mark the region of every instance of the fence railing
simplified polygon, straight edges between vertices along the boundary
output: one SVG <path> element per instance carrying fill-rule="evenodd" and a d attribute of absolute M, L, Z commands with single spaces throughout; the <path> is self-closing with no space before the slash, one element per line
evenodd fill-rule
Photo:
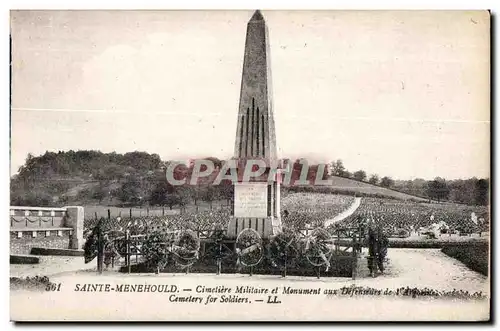
<path fill-rule="evenodd" d="M 331 267 L 331 259 L 337 256 L 350 258 L 352 265 L 352 277 L 356 277 L 357 260 L 363 248 L 364 229 L 359 227 L 337 229 L 328 231 L 323 228 L 286 229 L 276 236 L 265 240 L 254 230 L 250 228 L 242 229 L 235 241 L 227 237 L 227 231 L 224 226 L 214 227 L 178 227 L 166 225 L 154 228 L 153 224 L 144 224 L 140 233 L 136 232 L 137 228 L 123 228 L 117 231 L 105 226 L 109 220 L 101 218 L 87 240 L 96 240 L 98 272 L 102 272 L 105 265 L 114 267 L 117 261 L 123 259 L 125 270 L 130 273 L 134 264 L 147 264 L 158 272 L 169 265 L 174 265 L 188 272 L 197 261 L 207 266 L 216 267 L 216 274 L 222 273 L 224 265 L 232 264 L 239 269 L 247 269 L 251 275 L 254 270 L 272 268 L 281 270 L 281 275 L 286 276 L 289 269 L 298 268 L 315 270 L 316 275 L 320 277 L 322 267 L 328 271 Z"/>

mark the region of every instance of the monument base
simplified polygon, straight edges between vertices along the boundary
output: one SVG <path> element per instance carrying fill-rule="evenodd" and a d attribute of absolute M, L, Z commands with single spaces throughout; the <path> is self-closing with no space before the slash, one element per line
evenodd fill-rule
<path fill-rule="evenodd" d="M 255 230 L 263 239 L 278 234 L 282 229 L 281 222 L 280 199 L 280 185 L 279 181 L 260 181 L 258 182 L 234 183 L 234 195 L 233 208 L 227 232 L 228 238 L 237 238 L 241 231 L 248 228 Z"/>
<path fill-rule="evenodd" d="M 228 227 L 227 237 L 231 239 L 236 239 L 240 232 L 246 228 L 250 228 L 254 230 L 263 238 L 267 238 L 273 236 L 282 231 L 281 219 L 276 217 L 255 218 L 247 217 L 231 217 Z"/>

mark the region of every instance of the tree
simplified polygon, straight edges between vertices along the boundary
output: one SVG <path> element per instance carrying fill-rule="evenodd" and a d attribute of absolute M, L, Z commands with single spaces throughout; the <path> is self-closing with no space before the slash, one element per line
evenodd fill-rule
<path fill-rule="evenodd" d="M 178 186 L 173 186 L 164 180 L 158 182 L 152 191 L 150 197 L 150 204 L 153 205 L 167 206 L 171 209 L 176 205 L 180 206 L 181 208 L 186 206 L 190 202 L 193 197 L 193 190 L 198 188 L 195 186 L 188 185 Z"/>
<path fill-rule="evenodd" d="M 114 164 L 111 164 L 106 167 L 99 169 L 96 175 L 96 179 L 113 180 L 119 179 L 124 176 L 123 175 L 122 170 L 123 172 L 123 168 L 118 165 Z"/>
<path fill-rule="evenodd" d="M 101 204 L 102 200 L 106 198 L 108 196 L 109 192 L 109 191 L 105 185 L 101 183 L 99 185 L 95 187 L 92 191 L 92 198 L 95 199 L 99 201 L 99 204 Z"/>
<path fill-rule="evenodd" d="M 212 185 L 206 185 L 202 190 L 202 197 L 201 195 L 202 200 L 209 203 L 210 207 L 211 211 L 213 207 L 213 202 L 217 197 L 217 192 Z"/>
<path fill-rule="evenodd" d="M 198 206 L 198 200 L 201 199 L 202 195 L 201 188 L 199 184 L 197 185 L 189 185 L 184 189 L 188 191 L 189 191 L 189 195 L 190 197 L 193 201 L 195 206 Z"/>
<path fill-rule="evenodd" d="M 149 200 L 150 204 L 153 205 L 157 205 L 162 206 L 167 205 L 167 197 L 172 190 L 170 188 L 166 180 L 162 180 L 164 181 L 159 181 L 153 189 L 150 195 Z"/>
<path fill-rule="evenodd" d="M 179 186 L 175 187 L 175 193 L 177 196 L 178 202 L 177 200 L 178 205 L 182 208 L 185 208 L 190 202 L 192 197 L 191 195 L 192 189 L 191 191 L 189 185 L 182 185 L 184 186 Z"/>
<path fill-rule="evenodd" d="M 393 186 L 394 184 L 394 180 L 392 178 L 385 176 L 381 179 L 380 186 L 381 184 L 381 186 L 389 188 Z"/>
<path fill-rule="evenodd" d="M 489 195 L 489 184 L 487 180 L 485 179 L 481 179 L 476 182 L 476 194 L 475 203 L 479 205 L 488 205 Z"/>
<path fill-rule="evenodd" d="M 374 175 L 371 175 L 368 182 L 371 184 L 376 185 L 379 183 L 379 176 L 376 174 L 372 174 Z"/>
<path fill-rule="evenodd" d="M 44 192 L 40 191 L 31 191 L 22 196 L 11 196 L 11 205 L 24 206 L 40 206 L 42 207 L 51 205 L 53 201 L 52 197 Z"/>
<path fill-rule="evenodd" d="M 229 202 L 233 199 L 234 190 L 234 187 L 230 181 L 228 180 L 222 180 L 218 188 L 220 197 L 226 200 L 229 206 Z"/>
<path fill-rule="evenodd" d="M 448 187 L 450 191 L 448 199 L 454 202 L 470 204 L 475 202 L 477 195 L 476 184 L 477 186 L 477 180 L 473 178 L 472 179 L 462 180 L 461 179 L 452 181 L 447 181 Z"/>
<path fill-rule="evenodd" d="M 138 205 L 142 204 L 143 200 L 142 191 L 142 186 L 140 181 L 138 177 L 133 176 L 129 176 L 127 180 L 118 191 L 118 198 L 124 203 L 134 205 Z"/>
<path fill-rule="evenodd" d="M 431 199 L 435 199 L 439 201 L 448 199 L 450 192 L 450 190 L 445 180 L 440 178 L 437 178 L 430 182 L 429 181 L 428 187 L 427 194 Z"/>
<path fill-rule="evenodd" d="M 343 177 L 345 176 L 345 172 L 346 170 L 341 159 L 338 159 L 338 160 L 331 162 L 331 175 L 336 176 Z"/>
<path fill-rule="evenodd" d="M 76 198 L 80 203 L 88 201 L 91 197 L 92 199 L 92 190 L 89 188 L 84 188 L 80 190 L 79 190 L 76 195 Z"/>
<path fill-rule="evenodd" d="M 174 194 L 169 194 L 165 196 L 165 201 L 164 199 L 165 204 L 169 207 L 170 210 L 172 210 L 173 206 L 177 205 L 179 203 L 180 199 L 178 195 Z"/>
<path fill-rule="evenodd" d="M 365 171 L 361 170 L 359 170 L 353 173 L 354 180 L 355 179 L 361 181 L 365 181 L 367 176 Z"/>

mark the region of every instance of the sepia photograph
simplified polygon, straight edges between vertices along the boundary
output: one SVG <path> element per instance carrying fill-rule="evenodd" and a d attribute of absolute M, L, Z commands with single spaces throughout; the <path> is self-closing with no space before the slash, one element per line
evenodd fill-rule
<path fill-rule="evenodd" d="M 491 104 L 491 12 L 484 10 L 18 10 L 9 11 L 10 39 L 10 320 L 16 322 L 73 321 L 154 321 L 159 322 L 226 321 L 421 322 L 491 322 Z"/>

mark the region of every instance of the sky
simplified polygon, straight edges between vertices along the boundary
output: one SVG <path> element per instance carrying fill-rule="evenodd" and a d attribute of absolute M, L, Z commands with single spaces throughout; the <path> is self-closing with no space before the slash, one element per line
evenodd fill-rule
<path fill-rule="evenodd" d="M 490 176 L 490 55 L 489 14 L 483 11 L 377 11 L 262 11 L 269 29 L 274 109 L 279 157 L 306 157 L 319 163 L 342 158 L 346 169 L 402 179 L 445 177 L 449 179 Z M 233 155 L 246 30 L 251 11 L 11 11 L 12 53 L 11 174 L 15 174 L 29 153 L 39 155 L 49 151 L 89 149 L 122 153 L 138 150 L 159 154 L 163 160 L 214 156 L 225 160 Z"/>

